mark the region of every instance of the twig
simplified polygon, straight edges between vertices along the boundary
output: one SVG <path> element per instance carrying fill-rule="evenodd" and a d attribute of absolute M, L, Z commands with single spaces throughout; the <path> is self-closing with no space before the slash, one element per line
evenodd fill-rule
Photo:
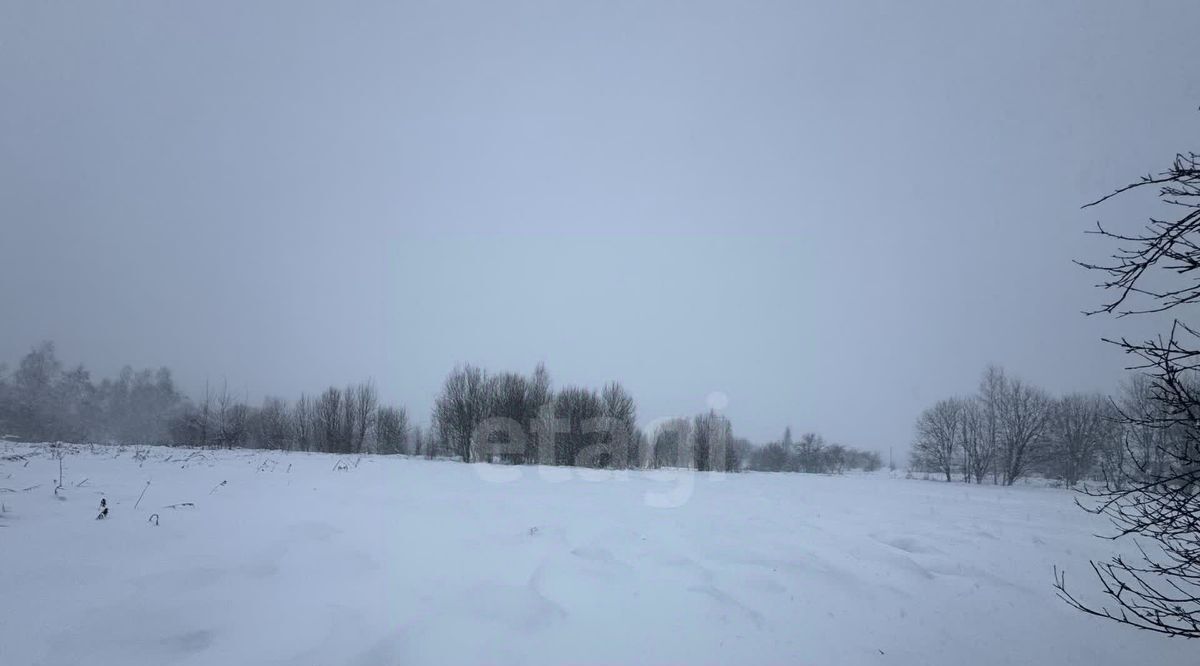
<path fill-rule="evenodd" d="M 223 486 L 227 485 L 227 480 L 224 480 L 218 484 L 210 491 L 210 495 L 214 494 L 216 490 Z"/>
<path fill-rule="evenodd" d="M 141 501 L 149 487 L 151 482 L 148 480 L 145 487 L 142 492 L 135 504 L 134 509 L 136 510 Z"/>

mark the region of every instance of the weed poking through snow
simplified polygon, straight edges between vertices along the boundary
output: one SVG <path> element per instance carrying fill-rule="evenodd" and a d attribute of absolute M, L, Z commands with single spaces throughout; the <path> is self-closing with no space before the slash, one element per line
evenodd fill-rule
<path fill-rule="evenodd" d="M 134 508 L 136 510 L 140 504 L 140 502 L 144 496 L 149 487 L 151 483 L 148 479 L 144 488 L 142 492 L 139 496 Z"/>

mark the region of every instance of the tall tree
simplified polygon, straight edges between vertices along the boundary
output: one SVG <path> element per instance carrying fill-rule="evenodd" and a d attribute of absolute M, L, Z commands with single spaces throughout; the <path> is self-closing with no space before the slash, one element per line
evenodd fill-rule
<path fill-rule="evenodd" d="M 13 391 L 16 397 L 14 413 L 14 422 L 16 434 L 27 439 L 47 439 L 51 437 L 51 423 L 54 419 L 53 388 L 61 373 L 62 366 L 57 358 L 53 342 L 46 341 L 34 348 L 21 360 L 13 378 Z"/>
<path fill-rule="evenodd" d="M 600 424 L 605 415 L 604 402 L 594 390 L 580 387 L 566 387 L 555 395 L 554 416 L 562 425 L 562 430 L 555 438 L 555 464 L 570 466 L 580 465 L 592 467 L 607 467 L 613 460 L 606 444 L 607 429 Z"/>
<path fill-rule="evenodd" d="M 357 385 L 347 391 L 348 395 L 353 393 L 353 399 L 351 407 L 353 422 L 353 453 L 365 453 L 367 436 L 371 431 L 374 424 L 378 402 L 377 392 L 373 382 L 369 380 Z"/>
<path fill-rule="evenodd" d="M 1073 393 L 1064 396 L 1053 403 L 1049 425 L 1049 468 L 1063 479 L 1068 487 L 1073 487 L 1092 470 L 1101 451 L 1111 446 L 1112 440 L 1116 438 L 1116 422 L 1108 401 L 1102 395 Z"/>
<path fill-rule="evenodd" d="M 470 365 L 455 369 L 446 377 L 443 388 L 434 405 L 433 420 L 438 431 L 455 453 L 465 462 L 473 462 L 475 450 L 474 441 L 476 431 L 489 416 L 492 406 L 494 386 L 483 369 Z"/>
<path fill-rule="evenodd" d="M 963 451 L 962 470 L 964 481 L 982 484 L 993 464 L 996 447 L 992 438 L 995 432 L 987 406 L 978 396 L 964 401 L 960 424 L 959 440 Z"/>
<path fill-rule="evenodd" d="M 341 390 L 335 387 L 330 387 L 321 394 L 315 405 L 315 419 L 318 426 L 318 450 L 327 452 L 346 453 L 348 448 L 344 446 L 343 437 L 345 432 L 344 419 L 343 394 Z"/>
<path fill-rule="evenodd" d="M 1008 379 L 1002 393 L 999 407 L 1000 429 L 999 463 L 1004 485 L 1011 485 L 1025 475 L 1041 450 L 1050 413 L 1051 401 L 1048 395 L 1042 390 L 1018 379 Z"/>
<path fill-rule="evenodd" d="M 960 440 L 964 410 L 964 401 L 952 398 L 939 401 L 918 416 L 916 428 L 917 435 L 913 448 L 914 457 L 920 464 L 943 473 L 947 482 L 951 481 Z"/>
<path fill-rule="evenodd" d="M 614 381 L 607 384 L 602 390 L 601 395 L 608 434 L 608 446 L 611 465 L 622 468 L 641 466 L 636 423 L 636 404 L 633 398 L 622 385 Z"/>
<path fill-rule="evenodd" d="M 825 445 L 824 437 L 816 433 L 809 432 L 803 434 L 795 445 L 794 461 L 798 471 L 810 473 L 820 473 L 825 471 L 824 462 L 822 458 Z"/>
<path fill-rule="evenodd" d="M 277 450 L 289 450 L 293 447 L 294 433 L 288 407 L 286 401 L 279 398 L 267 397 L 263 401 L 261 406 L 254 416 L 253 423 L 254 437 L 260 447 Z"/>
<path fill-rule="evenodd" d="M 999 483 L 1000 470 L 999 457 L 1002 430 L 1001 419 L 1001 408 L 1009 381 L 1002 368 L 990 364 L 985 370 L 981 378 L 978 393 L 978 398 L 980 411 L 979 418 L 980 438 L 977 453 L 979 464 L 984 464 L 985 475 L 990 472 L 994 483 Z"/>
<path fill-rule="evenodd" d="M 402 408 L 383 406 L 378 408 L 375 421 L 377 448 L 378 452 L 384 454 L 396 454 L 407 453 L 409 434 L 409 428 L 407 412 Z"/>

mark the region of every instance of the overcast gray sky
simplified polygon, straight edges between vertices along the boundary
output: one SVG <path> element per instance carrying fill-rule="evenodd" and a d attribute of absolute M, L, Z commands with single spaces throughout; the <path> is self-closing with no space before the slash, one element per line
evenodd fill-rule
<path fill-rule="evenodd" d="M 405 404 L 423 422 L 444 374 L 458 361 L 523 371 L 544 360 L 558 385 L 620 380 L 636 395 L 642 419 L 701 411 L 710 392 L 724 392 L 736 431 L 761 442 L 787 426 L 879 451 L 907 446 L 916 412 L 938 397 L 971 391 L 989 360 L 1054 391 L 1110 388 L 1123 360 L 1097 339 L 1119 327 L 1078 314 L 1100 298 L 1070 260 L 1101 249 L 1080 233 L 1099 217 L 1118 219 L 1133 206 L 1081 213 L 1079 205 L 1194 148 L 1200 99 L 1195 50 L 1200 4 L 1196 2 L 567 2 L 332 2 L 56 3 L 10 0 L 0 6 L 0 358 L 12 362 L 41 338 L 57 340 L 61 356 L 107 376 L 124 364 L 172 367 L 189 392 L 222 378 L 254 399 L 374 377 L 385 399 Z"/>

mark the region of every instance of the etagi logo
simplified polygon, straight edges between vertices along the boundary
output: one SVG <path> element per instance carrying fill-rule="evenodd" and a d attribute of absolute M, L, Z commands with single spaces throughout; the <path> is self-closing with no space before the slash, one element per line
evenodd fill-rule
<path fill-rule="evenodd" d="M 646 486 L 642 496 L 645 505 L 652 508 L 677 508 L 687 503 L 694 493 L 699 474 L 709 481 L 719 481 L 732 465 L 732 427 L 722 413 L 730 403 L 727 394 L 714 391 L 706 400 L 708 412 L 693 418 L 663 417 L 652 420 L 640 428 L 634 421 L 604 416 L 591 416 L 585 404 L 573 404 L 569 398 L 542 407 L 535 418 L 526 423 L 500 416 L 485 417 L 455 446 L 469 453 L 476 475 L 490 483 L 513 483 L 532 472 L 544 483 L 564 483 L 572 481 L 637 483 Z"/>

